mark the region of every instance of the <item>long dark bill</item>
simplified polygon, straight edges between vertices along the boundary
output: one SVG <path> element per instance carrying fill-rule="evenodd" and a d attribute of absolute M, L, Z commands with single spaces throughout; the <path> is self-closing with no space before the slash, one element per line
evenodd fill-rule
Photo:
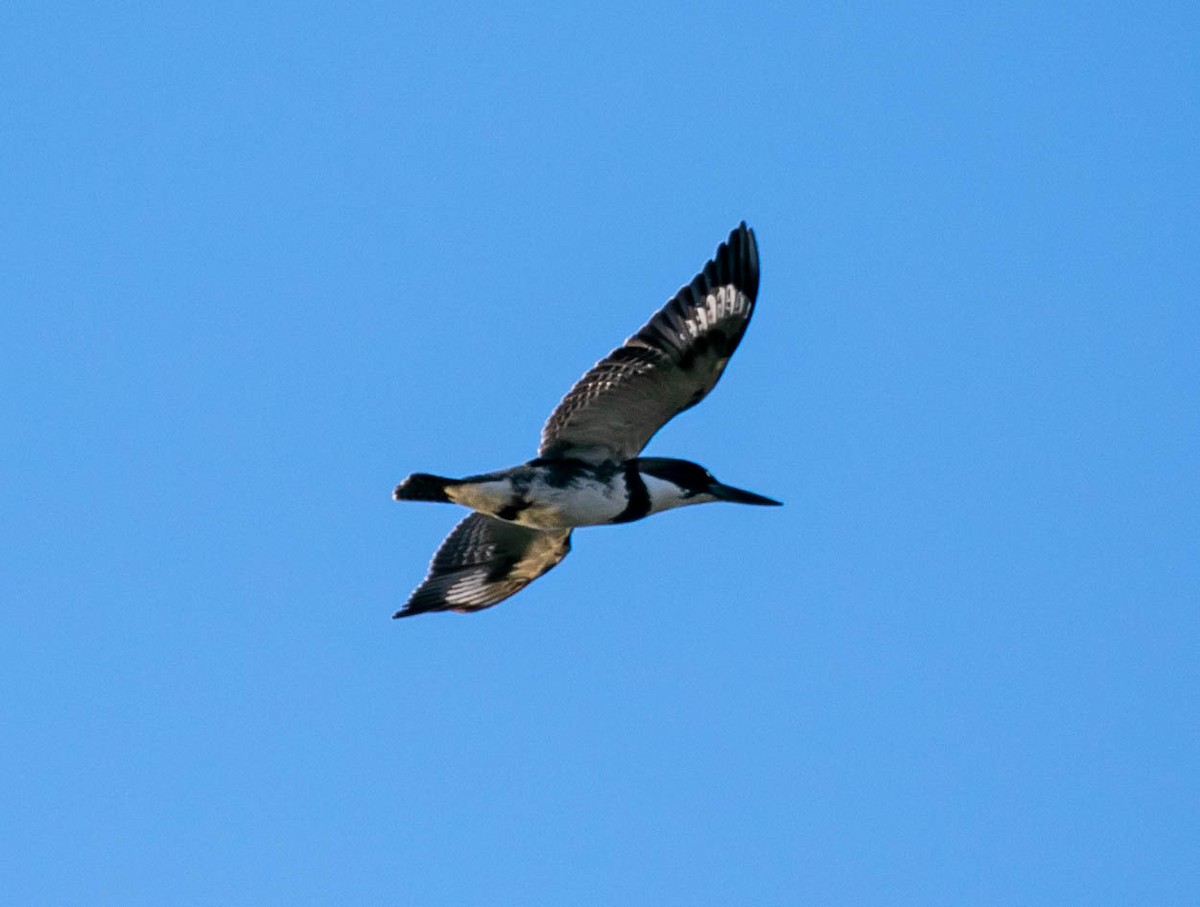
<path fill-rule="evenodd" d="M 782 502 L 748 491 L 717 483 L 710 485 L 709 491 L 712 495 L 722 500 L 737 503 L 759 505 L 781 506 Z"/>

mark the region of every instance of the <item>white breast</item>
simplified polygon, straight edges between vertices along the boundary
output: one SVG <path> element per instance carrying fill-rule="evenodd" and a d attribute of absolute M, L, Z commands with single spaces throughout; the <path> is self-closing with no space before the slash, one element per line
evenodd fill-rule
<path fill-rule="evenodd" d="M 530 506 L 519 514 L 516 521 L 524 525 L 545 529 L 606 524 L 626 509 L 627 501 L 623 476 L 618 476 L 612 484 L 606 485 L 594 482 L 581 483 L 565 489 L 540 482 L 534 483 L 529 490 Z"/>

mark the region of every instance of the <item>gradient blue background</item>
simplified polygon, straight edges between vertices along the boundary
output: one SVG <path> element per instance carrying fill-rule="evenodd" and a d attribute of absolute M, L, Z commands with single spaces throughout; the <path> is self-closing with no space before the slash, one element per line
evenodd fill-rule
<path fill-rule="evenodd" d="M 1200 346 L 1199 15 L 1192 4 L 806 5 L 395 5 L 366 3 L 229 6 L 15 3 L 0 14 L 0 433 L 0 518 L 1 898 L 8 904 L 1200 904 Z M 786 500 L 783 510 L 714 505 L 576 534 L 574 555 L 514 600 L 483 614 L 391 621 L 459 512 L 390 501 L 391 487 L 413 469 L 467 474 L 531 457 L 543 418 L 582 371 L 646 320 L 743 217 L 758 231 L 764 273 L 757 317 L 717 392 L 654 439 L 650 452 L 696 458 L 723 480 Z"/>

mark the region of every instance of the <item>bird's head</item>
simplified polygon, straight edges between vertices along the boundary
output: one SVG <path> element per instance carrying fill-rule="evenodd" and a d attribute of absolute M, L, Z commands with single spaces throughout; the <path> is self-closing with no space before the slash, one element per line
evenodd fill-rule
<path fill-rule="evenodd" d="M 780 506 L 780 502 L 764 496 L 720 483 L 702 466 L 693 462 L 679 459 L 650 457 L 636 459 L 637 469 L 644 479 L 649 476 L 676 488 L 677 499 L 669 503 L 651 487 L 651 497 L 656 509 L 718 500 L 746 504 Z"/>

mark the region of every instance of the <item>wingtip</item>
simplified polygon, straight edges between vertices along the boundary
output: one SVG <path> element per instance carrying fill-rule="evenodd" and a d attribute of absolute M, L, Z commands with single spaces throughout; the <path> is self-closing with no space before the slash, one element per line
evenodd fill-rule
<path fill-rule="evenodd" d="M 735 280 L 743 291 L 754 301 L 757 297 L 760 275 L 760 266 L 755 232 L 743 219 L 730 234 L 728 239 L 718 250 L 716 259 L 724 259 L 725 267 L 729 269 L 729 278 Z"/>

